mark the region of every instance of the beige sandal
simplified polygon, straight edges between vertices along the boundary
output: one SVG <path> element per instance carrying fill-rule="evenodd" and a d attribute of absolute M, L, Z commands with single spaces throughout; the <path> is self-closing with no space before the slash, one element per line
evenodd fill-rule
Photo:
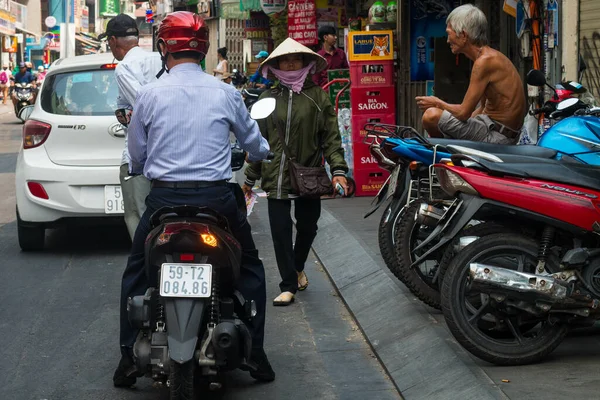
<path fill-rule="evenodd" d="M 283 292 L 273 300 L 273 306 L 287 306 L 294 302 L 295 298 L 293 293 L 286 291 L 287 292 Z"/>
<path fill-rule="evenodd" d="M 298 290 L 301 291 L 305 290 L 308 286 L 309 282 L 307 277 L 304 271 L 300 272 L 298 272 Z"/>

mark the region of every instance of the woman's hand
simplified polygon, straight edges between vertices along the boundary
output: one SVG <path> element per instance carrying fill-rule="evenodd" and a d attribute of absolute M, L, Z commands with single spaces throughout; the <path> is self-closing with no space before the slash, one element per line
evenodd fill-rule
<path fill-rule="evenodd" d="M 247 196 L 251 194 L 252 192 L 252 187 L 249 186 L 245 184 L 243 184 L 242 187 L 242 189 L 245 195 Z"/>
<path fill-rule="evenodd" d="M 339 195 L 336 185 L 338 182 L 342 187 L 344 192 L 343 197 L 346 197 L 348 193 L 348 189 L 346 177 L 342 176 L 334 176 L 332 180 L 332 184 L 334 189 L 334 196 Z"/>

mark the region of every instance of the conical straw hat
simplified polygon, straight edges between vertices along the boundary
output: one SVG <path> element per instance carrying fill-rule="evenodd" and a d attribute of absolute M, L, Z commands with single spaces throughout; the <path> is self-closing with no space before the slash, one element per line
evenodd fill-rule
<path fill-rule="evenodd" d="M 289 54 L 305 54 L 312 57 L 316 63 L 316 74 L 327 68 L 327 62 L 324 58 L 307 47 L 290 38 L 288 38 L 280 44 L 271 54 L 266 60 L 261 63 L 261 71 L 264 65 L 269 64 L 275 67 L 278 65 L 275 62 L 278 57 Z"/>

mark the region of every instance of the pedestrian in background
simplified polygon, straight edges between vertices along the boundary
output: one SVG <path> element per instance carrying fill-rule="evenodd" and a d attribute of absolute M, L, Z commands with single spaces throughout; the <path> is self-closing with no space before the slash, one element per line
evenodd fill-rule
<path fill-rule="evenodd" d="M 317 233 L 317 224 L 321 211 L 321 198 L 301 198 L 293 193 L 288 166 L 288 157 L 284 152 L 280 137 L 284 137 L 288 148 L 294 155 L 296 162 L 307 167 L 319 167 L 324 156 L 333 174 L 332 185 L 340 184 L 347 194 L 346 173 L 348 169 L 344 156 L 337 119 L 333 106 L 326 92 L 314 84 L 310 75 L 324 70 L 327 66 L 325 59 L 308 48 L 288 37 L 260 66 L 263 76 L 279 80 L 279 85 L 263 93 L 260 98 L 276 98 L 276 108 L 271 117 L 258 121 L 262 134 L 268 141 L 275 158 L 271 163 L 254 162 L 245 171 L 247 178 L 242 190 L 249 195 L 256 181 L 260 179 L 262 189 L 268 193 L 268 212 L 272 238 L 281 279 L 280 287 L 281 293 L 273 301 L 274 306 L 286 306 L 293 303 L 296 291 L 307 289 L 308 279 L 304 271 L 305 264 L 314 239 Z M 292 239 L 293 225 L 291 215 L 292 200 L 294 200 L 297 236 L 294 246 Z M 278 132 L 277 127 L 284 127 L 284 132 Z"/>
<path fill-rule="evenodd" d="M 9 90 L 11 83 L 11 78 L 12 74 L 9 69 L 7 64 L 3 64 L 2 70 L 0 73 L 0 87 L 3 96 L 2 100 L 2 104 L 6 104 L 9 97 Z"/>
<path fill-rule="evenodd" d="M 249 80 L 255 88 L 262 89 L 266 89 L 271 87 L 273 83 L 272 81 L 262 76 L 260 72 L 260 64 L 255 72 L 250 78 Z M 261 63 L 269 56 L 268 52 L 263 50 L 258 53 L 255 57 L 256 60 Z"/>
<path fill-rule="evenodd" d="M 214 76 L 218 78 L 216 79 L 221 79 L 223 74 L 226 72 L 229 72 L 229 68 L 227 56 L 227 49 L 228 48 L 225 47 L 217 49 L 217 51 L 218 63 L 216 68 L 213 70 Z"/>
<path fill-rule="evenodd" d="M 100 35 L 100 39 L 107 38 L 110 49 L 113 55 L 119 62 L 115 70 L 115 78 L 118 84 L 117 115 L 120 123 L 127 127 L 139 89 L 143 86 L 155 80 L 157 74 L 162 70 L 162 62 L 159 54 L 146 51 L 139 47 L 139 33 L 135 19 L 125 14 L 121 14 L 109 20 L 105 33 Z M 145 200 L 150 190 L 150 182 L 142 175 L 129 175 L 130 159 L 128 148 L 128 140 L 126 127 L 125 146 L 122 156 L 120 171 L 120 179 L 124 203 L 124 219 L 132 241 L 141 217 L 146 209 Z"/>
<path fill-rule="evenodd" d="M 319 86 L 324 86 L 328 81 L 327 70 L 344 69 L 348 69 L 349 65 L 344 51 L 336 47 L 337 41 L 337 29 L 332 26 L 328 25 L 320 28 L 318 34 L 320 40 L 322 44 L 322 48 L 317 53 L 327 61 L 327 68 L 323 70 L 320 74 L 315 74 L 313 77 L 313 81 Z"/>

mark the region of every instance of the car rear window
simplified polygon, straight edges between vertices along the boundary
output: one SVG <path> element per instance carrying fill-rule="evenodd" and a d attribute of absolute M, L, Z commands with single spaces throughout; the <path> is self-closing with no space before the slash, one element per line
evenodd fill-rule
<path fill-rule="evenodd" d="M 45 112 L 60 115 L 85 115 L 98 116 L 113 115 L 117 107 L 116 103 L 118 92 L 118 88 L 113 69 L 59 73 L 46 78 L 41 95 L 41 105 Z"/>

